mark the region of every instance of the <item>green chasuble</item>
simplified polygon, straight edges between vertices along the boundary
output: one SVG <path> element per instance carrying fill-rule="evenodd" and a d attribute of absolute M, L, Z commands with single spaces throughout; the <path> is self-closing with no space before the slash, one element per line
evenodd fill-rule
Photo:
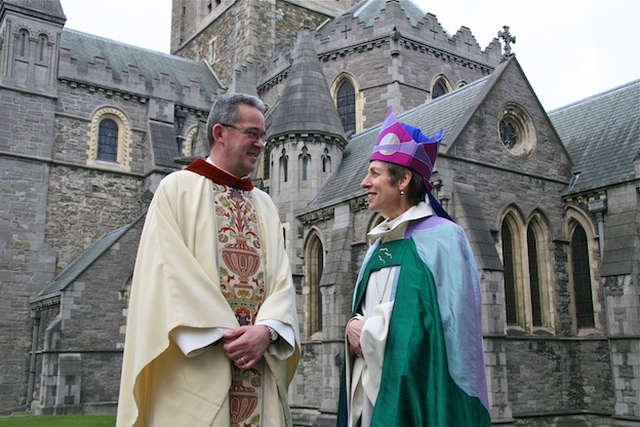
<path fill-rule="evenodd" d="M 375 271 L 392 266 L 400 266 L 400 269 L 384 358 L 380 389 L 375 403 L 371 427 L 418 427 L 480 427 L 491 426 L 490 415 L 479 399 L 464 392 L 454 381 L 450 375 L 447 363 L 446 346 L 442 328 L 435 281 L 432 273 L 417 252 L 413 239 L 407 238 L 379 244 L 371 256 L 357 285 L 352 314 L 356 314 L 363 299 L 370 274 Z"/>

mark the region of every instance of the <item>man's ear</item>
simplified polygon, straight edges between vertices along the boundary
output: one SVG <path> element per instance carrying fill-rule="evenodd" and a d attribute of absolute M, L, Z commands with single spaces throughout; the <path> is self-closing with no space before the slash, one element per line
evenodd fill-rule
<path fill-rule="evenodd" d="M 212 128 L 212 133 L 214 140 L 216 144 L 221 141 L 223 141 L 223 133 L 225 129 L 223 125 L 216 123 Z"/>

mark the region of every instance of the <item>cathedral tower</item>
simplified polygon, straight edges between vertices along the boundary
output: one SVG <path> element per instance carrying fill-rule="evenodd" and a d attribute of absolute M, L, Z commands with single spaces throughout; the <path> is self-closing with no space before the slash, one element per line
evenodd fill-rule
<path fill-rule="evenodd" d="M 314 28 L 323 22 L 338 15 L 357 2 L 356 0 L 321 1 L 309 0 L 173 0 L 172 19 L 171 53 L 191 59 L 206 61 L 227 88 L 233 91 L 255 92 L 258 81 L 258 74 L 269 68 L 272 53 L 277 46 L 292 48 L 296 32 L 304 18 L 309 18 Z"/>

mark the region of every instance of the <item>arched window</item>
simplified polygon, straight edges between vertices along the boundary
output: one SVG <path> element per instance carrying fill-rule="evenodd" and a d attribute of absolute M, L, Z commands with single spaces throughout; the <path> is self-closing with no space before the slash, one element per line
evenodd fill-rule
<path fill-rule="evenodd" d="M 446 94 L 446 89 L 441 81 L 437 81 L 434 85 L 432 89 L 432 99 L 435 99 L 445 94 Z"/>
<path fill-rule="evenodd" d="M 502 225 L 501 231 L 502 241 L 502 247 L 504 274 L 505 307 L 506 309 L 506 319 L 507 325 L 517 325 L 518 321 L 516 285 L 516 280 L 514 256 L 514 243 L 512 233 L 510 228 L 506 221 Z"/>
<path fill-rule="evenodd" d="M 116 122 L 109 118 L 107 118 L 100 121 L 98 136 L 98 146 L 97 159 L 100 160 L 115 162 L 117 161 L 118 145 L 118 126 Z"/>
<path fill-rule="evenodd" d="M 451 85 L 447 78 L 441 74 L 436 76 L 432 79 L 431 90 L 431 101 L 450 92 L 453 90 Z"/>
<path fill-rule="evenodd" d="M 529 260 L 529 277 L 532 317 L 532 323 L 534 327 L 538 326 L 543 326 L 541 306 L 542 308 L 541 295 L 538 253 L 536 237 L 533 227 L 530 224 L 527 228 L 527 252 Z"/>
<path fill-rule="evenodd" d="M 93 115 L 89 126 L 88 138 L 87 165 L 102 168 L 124 171 L 131 171 L 132 158 L 131 154 L 133 142 L 131 136 L 131 127 L 125 114 L 121 111 L 112 107 L 105 107 L 96 111 Z"/>
<path fill-rule="evenodd" d="M 307 337 L 311 338 L 312 335 L 322 331 L 322 322 L 323 310 L 322 295 L 320 285 L 324 264 L 324 251 L 321 239 L 316 231 L 313 231 L 307 242 L 306 257 L 306 265 L 307 291 L 305 301 L 305 311 L 307 315 L 305 326 Z"/>
<path fill-rule="evenodd" d="M 29 35 L 27 31 L 25 30 L 21 30 L 18 37 L 17 56 L 20 57 L 24 58 L 27 56 L 28 52 L 28 41 Z"/>
<path fill-rule="evenodd" d="M 505 314 L 507 326 L 518 333 L 527 332 L 553 333 L 555 316 L 553 290 L 553 270 L 550 244 L 551 240 L 543 213 L 536 210 L 532 214 L 526 226 L 518 209 L 515 208 L 506 213 L 501 226 L 501 244 L 504 273 Z"/>
<path fill-rule="evenodd" d="M 331 172 L 331 158 L 327 149 L 326 147 L 323 152 L 322 159 L 322 173 Z"/>
<path fill-rule="evenodd" d="M 47 58 L 47 50 L 48 38 L 45 34 L 41 34 L 38 39 L 37 52 L 37 61 L 41 63 L 45 61 Z"/>
<path fill-rule="evenodd" d="M 309 156 L 303 156 L 302 161 L 302 180 L 306 181 L 308 178 L 308 170 Z"/>
<path fill-rule="evenodd" d="M 282 182 L 288 182 L 288 157 L 286 154 L 286 150 L 282 149 L 282 154 L 280 158 L 280 171 L 282 178 Z"/>
<path fill-rule="evenodd" d="M 356 103 L 354 87 L 350 81 L 344 80 L 340 86 L 337 93 L 337 109 L 345 132 L 354 131 L 356 130 Z"/>
<path fill-rule="evenodd" d="M 577 225 L 574 230 L 571 239 L 571 259 L 572 275 L 575 297 L 575 307 L 577 324 L 578 328 L 592 328 L 595 326 L 594 319 L 594 311 L 591 282 L 587 236 L 582 226 Z"/>
<path fill-rule="evenodd" d="M 303 145 L 299 159 L 299 179 L 306 182 L 309 178 L 309 169 L 311 161 L 311 158 L 308 152 L 309 151 L 307 147 Z"/>
<path fill-rule="evenodd" d="M 366 234 L 367 234 L 376 227 L 384 221 L 385 219 L 381 214 L 377 213 L 375 213 L 371 218 L 365 231 Z M 365 235 L 365 241 L 367 236 Z M 374 243 L 370 241 L 369 243 Z"/>

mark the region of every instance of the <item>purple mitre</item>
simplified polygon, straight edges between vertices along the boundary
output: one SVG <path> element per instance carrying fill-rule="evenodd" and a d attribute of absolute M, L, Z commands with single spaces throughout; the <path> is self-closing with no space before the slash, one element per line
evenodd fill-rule
<path fill-rule="evenodd" d="M 433 189 L 430 179 L 443 135 L 442 129 L 435 137 L 426 137 L 420 129 L 398 121 L 392 110 L 390 108 L 376 140 L 376 144 L 370 157 L 370 161 L 377 160 L 397 164 L 412 169 L 421 175 L 429 191 Z"/>

